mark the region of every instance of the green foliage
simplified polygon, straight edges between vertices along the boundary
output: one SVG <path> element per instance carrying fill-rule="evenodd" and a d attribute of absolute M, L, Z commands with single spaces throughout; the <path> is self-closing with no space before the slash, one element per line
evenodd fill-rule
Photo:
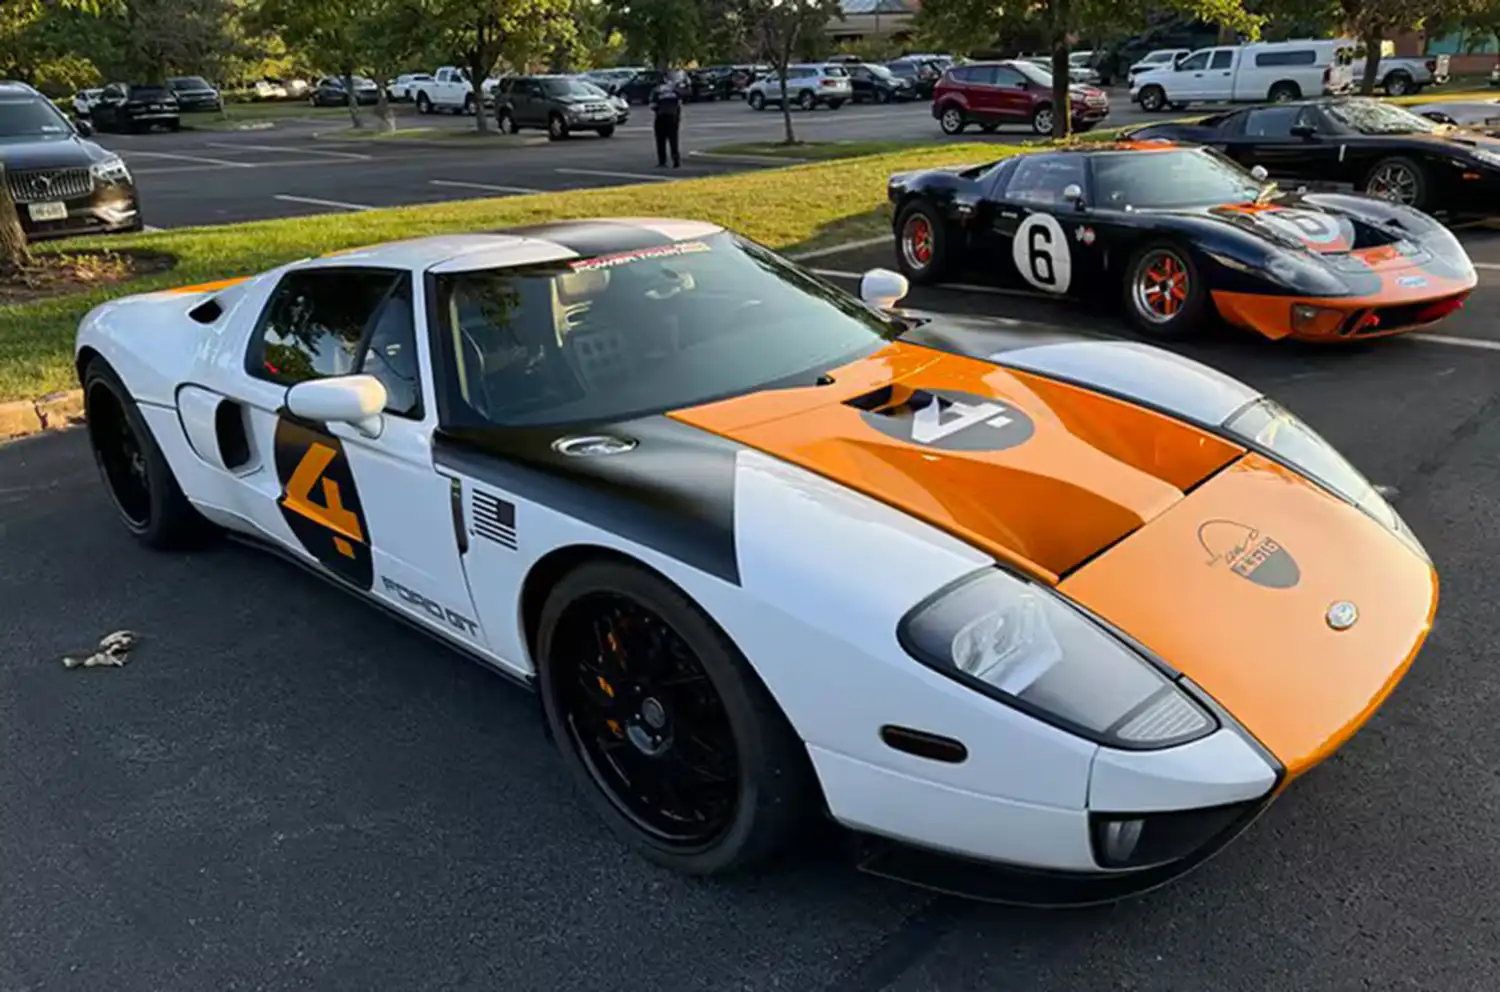
<path fill-rule="evenodd" d="M 607 0 L 609 23 L 622 34 L 626 41 L 630 59 L 663 68 L 680 65 L 696 57 L 704 28 L 703 5 L 696 0 Z"/>

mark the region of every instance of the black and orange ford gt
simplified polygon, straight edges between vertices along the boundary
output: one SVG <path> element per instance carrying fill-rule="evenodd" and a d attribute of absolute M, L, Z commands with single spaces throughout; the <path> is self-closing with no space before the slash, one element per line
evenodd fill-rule
<path fill-rule="evenodd" d="M 1141 333 L 1158 338 L 1177 338 L 1202 328 L 1215 313 L 1231 324 L 1277 339 L 1290 337 L 1323 341 L 1363 339 L 1408 331 L 1435 323 L 1461 307 L 1477 282 L 1474 268 L 1463 246 L 1441 223 L 1415 209 L 1366 196 L 1282 191 L 1259 168 L 1248 170 L 1214 150 L 1155 141 L 1137 141 L 1019 155 L 965 169 L 906 172 L 890 176 L 887 193 L 893 206 L 897 262 L 913 281 L 926 284 L 963 276 L 1061 297 L 1085 298 L 1118 291 L 1125 316 Z"/>

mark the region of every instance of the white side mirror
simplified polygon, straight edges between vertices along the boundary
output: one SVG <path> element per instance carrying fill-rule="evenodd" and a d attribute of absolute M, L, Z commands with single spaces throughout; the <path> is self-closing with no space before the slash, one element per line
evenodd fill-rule
<path fill-rule="evenodd" d="M 387 389 L 376 377 L 368 375 L 349 375 L 301 382 L 289 388 L 286 400 L 288 410 L 297 417 L 316 422 L 339 422 L 351 424 L 368 437 L 378 437 L 382 426 L 381 415 L 388 401 Z"/>
<path fill-rule="evenodd" d="M 902 274 L 883 268 L 876 268 L 867 271 L 862 277 L 860 285 L 860 295 L 863 301 L 870 305 L 883 310 L 891 309 L 909 293 L 909 281 Z"/>
<path fill-rule="evenodd" d="M 1064 189 L 1062 193 L 1063 200 L 1076 206 L 1081 204 L 1083 195 L 1082 187 L 1076 183 L 1067 185 Z"/>
<path fill-rule="evenodd" d="M 1256 181 L 1263 182 L 1268 179 L 1269 174 L 1263 165 L 1256 165 L 1251 170 L 1251 175 Z"/>

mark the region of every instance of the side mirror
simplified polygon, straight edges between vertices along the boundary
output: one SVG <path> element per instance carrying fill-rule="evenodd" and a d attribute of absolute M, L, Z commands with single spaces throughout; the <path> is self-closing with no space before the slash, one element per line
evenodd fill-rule
<path fill-rule="evenodd" d="M 82 137 L 91 137 L 94 133 L 94 127 L 89 120 L 79 118 L 74 121 L 74 127 L 77 133 Z"/>
<path fill-rule="evenodd" d="M 1250 171 L 1251 176 L 1257 181 L 1264 182 L 1269 178 L 1269 174 L 1263 165 L 1255 165 Z"/>
<path fill-rule="evenodd" d="M 1065 202 L 1073 204 L 1077 208 L 1082 208 L 1083 191 L 1079 184 L 1074 183 L 1066 186 L 1062 192 L 1062 197 Z"/>
<path fill-rule="evenodd" d="M 294 415 L 310 421 L 349 423 L 368 437 L 378 437 L 382 429 L 381 415 L 388 401 L 387 389 L 376 377 L 368 375 L 350 375 L 307 381 L 290 386 L 286 399 L 287 409 Z"/>
<path fill-rule="evenodd" d="M 862 277 L 860 285 L 860 296 L 865 303 L 882 310 L 894 308 L 909 292 L 909 282 L 902 274 L 883 268 L 876 268 L 867 271 Z"/>
<path fill-rule="evenodd" d="M 1313 138 L 1317 132 L 1315 125 L 1302 123 L 1304 124 L 1294 124 L 1290 130 L 1292 136 L 1305 139 Z"/>

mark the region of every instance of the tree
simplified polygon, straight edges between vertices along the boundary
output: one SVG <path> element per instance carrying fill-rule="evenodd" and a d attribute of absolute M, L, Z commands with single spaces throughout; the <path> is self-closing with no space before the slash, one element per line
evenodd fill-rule
<path fill-rule="evenodd" d="M 278 30 L 288 44 L 305 49 L 337 72 L 343 82 L 353 128 L 359 128 L 363 125 L 353 78 L 362 70 L 370 70 L 378 52 L 380 33 L 370 14 L 374 6 L 367 0 L 320 0 L 315 4 L 299 0 L 262 0 L 256 19 L 256 27 Z"/>
<path fill-rule="evenodd" d="M 477 128 L 480 133 L 488 132 L 488 121 L 484 113 L 483 84 L 504 56 L 518 56 L 525 58 L 545 49 L 575 30 L 571 0 L 413 0 L 413 7 L 422 17 L 422 29 L 439 47 L 467 69 L 473 91 Z"/>
<path fill-rule="evenodd" d="M 700 0 L 607 0 L 609 23 L 623 35 L 631 55 L 663 69 L 680 64 L 698 55 L 704 26 Z"/>
<path fill-rule="evenodd" d="M 1349 30 L 1359 39 L 1365 51 L 1365 62 L 1360 87 L 1361 94 L 1372 94 L 1379 76 L 1379 61 L 1383 44 L 1386 39 L 1408 30 L 1419 30 L 1428 22 L 1456 21 L 1490 6 L 1481 0 L 1424 0 L 1414 3 L 1409 0 L 1339 0 Z"/>
<path fill-rule="evenodd" d="M 823 30 L 833 17 L 843 18 L 838 0 L 743 0 L 740 16 L 761 55 L 773 68 L 779 80 L 786 145 L 797 144 L 792 124 L 786 73 L 807 36 Z"/>

